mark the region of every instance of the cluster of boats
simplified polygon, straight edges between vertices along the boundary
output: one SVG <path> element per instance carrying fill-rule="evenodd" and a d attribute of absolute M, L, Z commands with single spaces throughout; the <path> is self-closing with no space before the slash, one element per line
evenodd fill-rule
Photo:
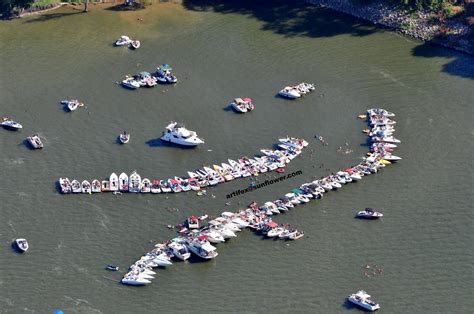
<path fill-rule="evenodd" d="M 254 106 L 251 98 L 235 98 L 231 104 L 230 104 L 233 109 L 237 112 L 240 113 L 245 113 L 254 110 Z"/>
<path fill-rule="evenodd" d="M 143 178 L 135 171 L 129 175 L 122 173 L 119 175 L 112 173 L 108 180 L 104 180 L 100 181 L 95 179 L 90 182 L 87 179 L 81 182 L 75 179 L 71 181 L 66 178 L 60 178 L 59 182 L 61 193 L 67 194 L 72 193 L 84 193 L 88 194 L 92 193 L 109 192 L 121 193 L 125 192 L 136 193 L 174 193 L 190 191 L 197 191 L 204 187 L 212 186 L 239 178 L 255 175 L 284 168 L 290 161 L 300 154 L 302 149 L 308 145 L 307 141 L 297 138 L 288 137 L 279 139 L 279 149 L 274 150 L 266 149 L 261 150 L 263 155 L 259 157 L 249 158 L 244 156 L 236 160 L 231 159 L 219 165 L 215 164 L 212 167 L 208 166 L 192 171 L 187 172 L 188 177 L 176 177 L 165 180 L 151 180 L 147 178 Z"/>
<path fill-rule="evenodd" d="M 144 71 L 140 72 L 138 75 L 128 76 L 120 83 L 125 87 L 131 89 L 137 89 L 141 87 L 151 87 L 155 86 L 159 83 L 166 84 L 173 84 L 178 82 L 177 77 L 173 74 L 171 66 L 167 64 L 163 64 L 157 68 L 156 72 L 152 74 L 148 72 Z"/>
<path fill-rule="evenodd" d="M 313 84 L 303 82 L 299 84 L 294 86 L 287 86 L 280 90 L 278 94 L 283 97 L 291 99 L 294 99 L 299 98 L 308 93 L 315 90 L 315 85 Z"/>
<path fill-rule="evenodd" d="M 63 104 L 67 110 L 71 112 L 74 111 L 80 107 L 83 107 L 84 105 L 84 103 L 80 102 L 76 99 L 73 99 L 69 100 L 63 100 L 62 99 L 61 104 Z"/>
<path fill-rule="evenodd" d="M 280 225 L 272 220 L 272 216 L 286 211 L 298 205 L 307 203 L 312 199 L 320 199 L 325 192 L 338 189 L 347 183 L 359 181 L 364 176 L 376 173 L 382 168 L 391 163 L 382 156 L 376 157 L 372 154 L 357 165 L 311 182 L 302 184 L 299 188 L 291 190 L 282 197 L 274 201 L 267 201 L 260 207 L 254 201 L 245 209 L 236 213 L 224 212 L 218 217 L 207 222 L 206 226 L 200 228 L 200 217 L 190 216 L 179 231 L 183 235 L 167 242 L 156 246 L 152 251 L 147 253 L 131 266 L 129 271 L 122 280 L 122 284 L 135 285 L 145 285 L 150 283 L 156 273 L 151 269 L 160 266 L 167 266 L 172 264 L 171 258 L 176 258 L 180 260 L 186 260 L 192 253 L 201 258 L 206 260 L 214 258 L 218 255 L 216 248 L 213 244 L 225 242 L 226 240 L 236 236 L 236 232 L 247 227 L 261 233 L 267 237 L 292 240 L 298 239 L 304 236 L 304 232 L 291 228 L 287 225 Z M 379 305 L 372 301 L 364 291 L 349 296 L 349 301 L 371 311 L 378 309 Z M 288 138 L 280 140 L 281 145 L 286 148 L 293 147 L 298 150 L 306 146 L 307 142 L 301 139 Z M 379 121 L 381 116 L 387 117 L 389 113 L 376 108 L 368 110 L 370 126 L 375 120 Z M 376 217 L 382 215 L 369 208 L 359 214 Z M 384 142 L 372 139 L 374 145 L 382 147 Z"/>
<path fill-rule="evenodd" d="M 115 46 L 127 46 L 130 48 L 134 49 L 138 49 L 139 48 L 141 44 L 139 40 L 134 40 L 129 37 L 125 35 L 121 35 L 119 39 L 115 42 Z"/>
<path fill-rule="evenodd" d="M 288 225 L 280 225 L 270 219 L 253 201 L 248 208 L 237 213 L 229 212 L 224 212 L 218 217 L 212 220 L 206 222 L 205 226 L 199 227 L 207 217 L 207 215 L 201 217 L 193 216 L 189 217 L 179 231 L 180 235 L 164 243 L 159 243 L 149 252 L 140 257 L 129 269 L 121 281 L 123 284 L 139 286 L 150 284 L 156 273 L 153 268 L 160 267 L 164 267 L 172 265 L 173 259 L 184 261 L 190 258 L 192 254 L 204 260 L 209 260 L 218 256 L 216 244 L 223 243 L 232 238 L 237 237 L 237 233 L 243 229 L 248 227 L 260 232 L 271 238 L 294 240 L 301 238 L 305 233 L 289 227 Z"/>

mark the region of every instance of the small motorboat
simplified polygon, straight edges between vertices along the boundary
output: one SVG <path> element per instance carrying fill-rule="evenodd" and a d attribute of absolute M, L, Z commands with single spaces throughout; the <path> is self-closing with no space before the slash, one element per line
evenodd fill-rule
<path fill-rule="evenodd" d="M 26 252 L 29 248 L 29 245 L 26 239 L 20 238 L 16 239 L 15 240 L 15 244 L 17 249 L 22 253 Z"/>
<path fill-rule="evenodd" d="M 74 193 L 81 193 L 82 191 L 82 189 L 81 185 L 79 181 L 74 179 L 74 180 L 71 181 L 71 186 L 73 194 Z"/>
<path fill-rule="evenodd" d="M 383 214 L 374 210 L 371 208 L 365 208 L 365 210 L 361 211 L 358 212 L 356 216 L 357 218 L 370 219 L 377 219 L 383 217 Z"/>
<path fill-rule="evenodd" d="M 119 269 L 119 267 L 114 265 L 106 265 L 105 269 L 113 271 L 118 271 Z"/>
<path fill-rule="evenodd" d="M 159 82 L 161 83 L 168 84 L 172 84 L 177 83 L 178 79 L 177 78 L 172 72 L 172 68 L 167 64 L 162 64 L 161 66 L 157 67 L 156 77 Z"/>
<path fill-rule="evenodd" d="M 82 180 L 81 187 L 82 193 L 89 194 L 91 194 L 92 190 L 91 189 L 91 185 L 89 181 L 85 180 L 83 182 Z"/>
<path fill-rule="evenodd" d="M 129 37 L 125 35 L 121 35 L 119 39 L 115 42 L 115 46 L 124 46 L 129 45 L 133 42 Z"/>
<path fill-rule="evenodd" d="M 144 178 L 141 183 L 140 190 L 141 193 L 150 193 L 151 191 L 151 183 L 149 179 L 148 178 Z"/>
<path fill-rule="evenodd" d="M 295 89 L 291 87 L 287 86 L 278 92 L 279 95 L 286 98 L 293 99 L 300 98 L 301 96 L 301 94 Z"/>
<path fill-rule="evenodd" d="M 72 192 L 71 184 L 68 178 L 60 178 L 59 181 L 60 186 L 61 190 L 61 193 L 66 194 L 68 194 Z"/>
<path fill-rule="evenodd" d="M 348 297 L 348 301 L 357 305 L 365 309 L 370 311 L 374 311 L 380 309 L 380 305 L 370 298 L 372 297 L 364 291 L 362 290 L 361 290 L 356 293 L 349 296 Z"/>
<path fill-rule="evenodd" d="M 38 134 L 33 134 L 35 135 L 29 136 L 28 135 L 27 140 L 30 145 L 35 149 L 39 149 L 43 148 L 43 144 Z"/>
<path fill-rule="evenodd" d="M 119 135 L 119 139 L 122 144 L 125 144 L 129 142 L 130 138 L 130 134 L 125 131 Z"/>
<path fill-rule="evenodd" d="M 138 49 L 139 48 L 141 44 L 139 40 L 134 40 L 134 41 L 132 40 L 130 44 L 130 47 L 134 49 Z"/>
<path fill-rule="evenodd" d="M 68 111 L 74 111 L 78 108 L 84 106 L 84 104 L 79 102 L 78 100 L 74 99 L 70 100 L 63 100 L 62 99 L 61 104 L 63 104 L 67 107 Z"/>
<path fill-rule="evenodd" d="M 139 82 L 133 77 L 128 77 L 122 81 L 121 84 L 125 87 L 132 89 L 138 89 L 140 86 Z"/>
<path fill-rule="evenodd" d="M 110 188 L 109 186 L 110 191 L 118 191 L 119 189 L 119 179 L 116 173 L 112 173 L 109 178 L 110 186 Z"/>
<path fill-rule="evenodd" d="M 4 117 L 3 119 L 2 117 L 2 122 L 0 122 L 0 125 L 5 128 L 11 130 L 18 130 L 22 128 L 22 125 L 19 123 L 14 121 L 9 118 Z"/>
<path fill-rule="evenodd" d="M 132 193 L 139 193 L 141 190 L 141 182 L 142 184 L 141 176 L 135 171 L 129 176 L 128 187 L 128 191 Z"/>
<path fill-rule="evenodd" d="M 235 111 L 241 113 L 245 113 L 254 109 L 254 106 L 251 98 L 235 98 L 233 102 L 230 104 Z"/>
<path fill-rule="evenodd" d="M 297 240 L 303 237 L 304 236 L 304 232 L 303 231 L 299 231 L 297 230 L 296 232 L 289 234 L 288 239 L 291 240 Z"/>
<path fill-rule="evenodd" d="M 95 179 L 91 182 L 91 192 L 94 193 L 100 193 L 101 191 L 101 182 L 99 180 Z"/>
<path fill-rule="evenodd" d="M 198 229 L 199 227 L 199 219 L 198 217 L 193 215 L 188 218 L 186 222 L 188 228 L 191 229 Z"/>

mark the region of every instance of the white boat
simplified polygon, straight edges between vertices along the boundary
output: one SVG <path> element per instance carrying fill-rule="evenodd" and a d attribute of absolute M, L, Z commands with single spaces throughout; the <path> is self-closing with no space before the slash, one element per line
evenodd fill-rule
<path fill-rule="evenodd" d="M 119 135 L 119 139 L 122 144 L 125 144 L 129 142 L 130 138 L 130 134 L 126 133 L 126 131 L 125 131 Z"/>
<path fill-rule="evenodd" d="M 151 281 L 140 277 L 138 276 L 129 276 L 131 277 L 126 277 L 121 280 L 121 283 L 127 285 L 142 286 L 151 283 Z"/>
<path fill-rule="evenodd" d="M 266 237 L 277 237 L 286 230 L 284 229 L 286 228 L 280 227 L 276 227 L 278 228 L 274 228 L 268 231 L 266 235 L 268 236 Z"/>
<path fill-rule="evenodd" d="M 134 193 L 139 193 L 141 189 L 141 181 L 142 183 L 141 177 L 135 170 L 129 177 L 129 186 L 128 191 Z"/>
<path fill-rule="evenodd" d="M 353 303 L 365 309 L 370 311 L 374 311 L 380 309 L 380 305 L 373 300 L 372 300 L 370 295 L 365 292 L 364 290 L 361 290 L 356 293 L 348 296 L 348 300 L 352 303 Z"/>
<path fill-rule="evenodd" d="M 291 240 L 295 240 L 299 239 L 304 236 L 304 232 L 300 231 L 296 230 L 298 231 L 292 233 L 288 235 L 288 239 Z"/>
<path fill-rule="evenodd" d="M 221 233 L 213 229 L 209 229 L 202 231 L 201 234 L 205 235 L 209 238 L 208 239 L 209 242 L 217 244 L 217 243 L 221 243 L 225 242 L 225 239 Z"/>
<path fill-rule="evenodd" d="M 80 102 L 76 99 L 73 99 L 69 100 L 63 100 L 62 99 L 61 104 L 64 104 L 70 112 L 74 111 L 80 107 L 84 106 L 84 104 Z"/>
<path fill-rule="evenodd" d="M 293 146 L 300 149 L 308 146 L 309 144 L 307 141 L 301 138 L 296 138 L 287 136 L 287 137 L 278 139 L 280 143 L 282 143 Z"/>
<path fill-rule="evenodd" d="M 91 189 L 92 193 L 100 193 L 101 191 L 101 182 L 99 180 L 95 179 L 91 182 Z"/>
<path fill-rule="evenodd" d="M 356 216 L 356 217 L 360 218 L 369 219 L 377 219 L 383 217 L 383 214 L 374 210 L 371 208 L 365 208 L 365 210 L 361 211 L 358 212 Z"/>
<path fill-rule="evenodd" d="M 0 122 L 0 125 L 7 129 L 12 130 L 18 130 L 22 128 L 22 125 L 19 123 L 12 120 L 8 118 L 2 118 L 2 122 Z"/>
<path fill-rule="evenodd" d="M 109 178 L 110 186 L 110 191 L 118 191 L 119 189 L 119 178 L 116 173 L 112 173 Z"/>
<path fill-rule="evenodd" d="M 291 99 L 295 99 L 301 97 L 301 94 L 295 89 L 291 87 L 288 86 L 280 90 L 278 94 L 283 97 Z"/>
<path fill-rule="evenodd" d="M 27 140 L 30 145 L 35 149 L 39 149 L 43 148 L 43 144 L 39 136 L 40 135 L 35 134 L 31 136 L 29 136 L 28 135 Z"/>
<path fill-rule="evenodd" d="M 91 194 L 92 190 L 91 192 L 91 185 L 89 181 L 85 180 L 83 180 L 81 184 L 82 193 L 89 194 Z"/>
<path fill-rule="evenodd" d="M 251 98 L 235 98 L 231 104 L 230 103 L 231 106 L 236 112 L 241 113 L 245 113 L 254 109 L 254 106 Z"/>
<path fill-rule="evenodd" d="M 184 125 L 180 123 L 176 122 L 171 122 L 166 128 L 162 135 L 161 140 L 185 146 L 196 146 L 205 142 L 197 136 L 196 132 L 186 129 Z"/>
<path fill-rule="evenodd" d="M 210 244 L 208 240 L 208 237 L 204 235 L 200 235 L 192 240 L 186 242 L 186 245 L 191 252 L 204 259 L 210 259 L 215 258 L 218 254 L 215 247 Z"/>
<path fill-rule="evenodd" d="M 139 82 L 133 77 L 129 77 L 125 79 L 120 83 L 124 86 L 131 89 L 138 89 L 140 86 Z"/>
<path fill-rule="evenodd" d="M 29 249 L 29 245 L 26 239 L 20 238 L 16 239 L 15 240 L 15 244 L 17 248 L 21 253 L 25 252 Z"/>
<path fill-rule="evenodd" d="M 160 189 L 161 189 L 163 193 L 168 193 L 172 192 L 172 189 L 171 189 L 169 184 L 167 180 L 160 180 L 159 186 L 160 184 Z"/>
<path fill-rule="evenodd" d="M 151 189 L 151 183 L 149 179 L 148 178 L 144 178 L 141 183 L 140 188 L 140 192 L 143 193 L 150 193 Z"/>
<path fill-rule="evenodd" d="M 197 216 L 193 215 L 189 217 L 188 217 L 186 221 L 186 224 L 189 229 L 198 229 L 199 227 L 199 218 Z"/>
<path fill-rule="evenodd" d="M 135 41 L 131 41 L 130 46 L 130 47 L 134 49 L 138 49 L 141 45 L 140 41 L 138 40 L 133 40 Z"/>
<path fill-rule="evenodd" d="M 115 42 L 115 46 L 129 46 L 132 41 L 129 37 L 125 35 L 121 35 L 119 39 Z"/>
<path fill-rule="evenodd" d="M 103 180 L 101 183 L 101 191 L 104 192 L 109 192 L 110 190 L 110 181 L 108 180 Z"/>
<path fill-rule="evenodd" d="M 66 194 L 71 193 L 72 191 L 71 184 L 68 178 L 60 178 L 59 181 L 61 192 L 61 193 Z"/>
<path fill-rule="evenodd" d="M 82 188 L 80 182 L 77 180 L 73 180 L 71 183 L 72 192 L 75 193 L 80 193 L 82 192 Z"/>
<path fill-rule="evenodd" d="M 368 109 L 367 112 L 368 116 L 379 115 L 389 117 L 394 117 L 395 115 L 395 114 L 384 109 L 378 108 L 370 108 L 372 109 Z"/>
<path fill-rule="evenodd" d="M 161 193 L 160 184 L 161 183 L 157 180 L 153 180 L 151 183 L 150 192 L 154 194 Z"/>
<path fill-rule="evenodd" d="M 170 241 L 167 246 L 173 256 L 179 259 L 184 261 L 188 259 L 189 258 L 191 254 L 187 248 L 184 244 L 184 240 L 180 238 L 175 238 L 171 240 Z"/>
<path fill-rule="evenodd" d="M 172 68 L 167 64 L 162 64 L 161 66 L 157 67 L 156 77 L 159 82 L 166 84 L 172 84 L 177 83 L 178 79 L 177 78 L 172 72 Z"/>
<path fill-rule="evenodd" d="M 220 216 L 228 220 L 239 228 L 245 228 L 249 226 L 249 222 L 244 220 L 237 214 L 230 212 L 222 212 Z"/>
<path fill-rule="evenodd" d="M 119 191 L 123 192 L 127 192 L 129 188 L 129 179 L 127 174 L 123 172 L 119 175 Z"/>

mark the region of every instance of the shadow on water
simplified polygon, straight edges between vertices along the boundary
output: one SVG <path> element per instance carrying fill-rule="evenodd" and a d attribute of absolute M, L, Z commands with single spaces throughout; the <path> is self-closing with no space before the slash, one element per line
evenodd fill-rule
<path fill-rule="evenodd" d="M 146 142 L 145 142 L 148 146 L 153 147 L 170 147 L 177 148 L 185 150 L 191 149 L 195 149 L 197 147 L 191 146 L 185 146 L 179 145 L 161 140 L 160 138 L 155 138 L 157 139 L 152 139 Z"/>
<path fill-rule="evenodd" d="M 223 107 L 223 111 L 230 112 L 234 111 L 233 107 L 231 106 L 233 105 L 230 105 Z"/>
<path fill-rule="evenodd" d="M 440 57 L 449 59 L 453 59 L 451 61 L 443 66 L 441 71 L 453 75 L 463 77 L 463 78 L 474 79 L 474 57 L 442 47 L 436 45 L 428 42 L 427 42 L 413 48 L 412 53 L 414 56 L 419 57 L 431 58 Z"/>
<path fill-rule="evenodd" d="M 346 299 L 342 305 L 343 308 L 347 310 L 358 309 L 363 311 L 364 310 L 358 307 L 354 304 L 350 302 Z"/>
<path fill-rule="evenodd" d="M 353 36 L 364 36 L 369 35 L 377 31 L 374 27 L 363 21 L 329 9 L 317 7 L 306 3 L 302 0 L 291 1 L 285 0 L 264 0 L 260 1 L 244 0 L 183 0 L 183 5 L 186 9 L 194 11 L 210 11 L 223 14 L 242 14 L 259 20 L 264 22 L 262 29 L 290 37 L 297 36 L 320 37 L 329 37 L 344 34 L 349 34 Z"/>
<path fill-rule="evenodd" d="M 80 11 L 76 9 L 74 9 L 78 11 L 72 12 L 52 13 L 47 13 L 35 16 L 36 17 L 28 19 L 23 23 L 28 23 L 45 22 L 51 20 L 74 15 L 84 13 L 82 9 Z"/>

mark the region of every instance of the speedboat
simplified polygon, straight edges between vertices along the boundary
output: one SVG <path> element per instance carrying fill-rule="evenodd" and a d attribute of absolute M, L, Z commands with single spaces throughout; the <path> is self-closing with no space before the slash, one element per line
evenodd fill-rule
<path fill-rule="evenodd" d="M 297 148 L 301 149 L 309 145 L 309 143 L 303 139 L 301 138 L 287 137 L 285 138 L 279 138 L 279 142 L 285 144 L 293 146 Z"/>
<path fill-rule="evenodd" d="M 119 175 L 119 191 L 123 192 L 127 192 L 129 189 L 129 178 L 127 174 L 123 172 Z"/>
<path fill-rule="evenodd" d="M 190 191 L 191 189 L 191 187 L 188 180 L 186 179 L 175 176 L 175 180 L 177 181 L 183 192 Z"/>
<path fill-rule="evenodd" d="M 22 128 L 22 125 L 19 123 L 12 120 L 8 118 L 3 118 L 2 120 L 4 121 L 0 122 L 0 125 L 7 129 L 12 130 L 18 130 Z"/>
<path fill-rule="evenodd" d="M 194 191 L 199 191 L 201 188 L 201 186 L 199 182 L 196 178 L 191 177 L 187 179 L 188 183 L 189 183 L 189 187 Z"/>
<path fill-rule="evenodd" d="M 83 180 L 81 184 L 82 192 L 83 193 L 87 194 L 91 194 L 91 185 L 89 181 L 85 180 Z"/>
<path fill-rule="evenodd" d="M 162 64 L 161 66 L 157 67 L 156 77 L 159 82 L 167 84 L 172 84 L 177 83 L 178 79 L 177 78 L 172 72 L 172 68 L 167 64 Z"/>
<path fill-rule="evenodd" d="M 201 232 L 202 235 L 206 235 L 208 237 L 208 241 L 212 243 L 221 243 L 225 242 L 225 239 L 221 233 L 211 228 L 212 229 L 208 229 Z"/>
<path fill-rule="evenodd" d="M 149 179 L 148 178 L 144 178 L 141 183 L 140 188 L 140 192 L 143 193 L 150 193 L 151 189 L 151 183 Z"/>
<path fill-rule="evenodd" d="M 187 218 L 189 219 L 186 220 L 186 224 L 189 229 L 198 229 L 199 227 L 199 218 L 197 216 L 193 215 Z"/>
<path fill-rule="evenodd" d="M 163 193 L 168 193 L 172 192 L 172 190 L 167 180 L 160 180 L 159 184 L 160 188 L 161 189 Z"/>
<path fill-rule="evenodd" d="M 266 235 L 268 236 L 266 237 L 280 237 L 278 236 L 286 230 L 282 227 L 277 227 L 275 228 L 274 228 L 268 231 Z"/>
<path fill-rule="evenodd" d="M 183 190 L 179 182 L 175 179 L 170 179 L 169 178 L 168 183 L 171 189 L 174 193 L 178 193 L 183 191 Z"/>
<path fill-rule="evenodd" d="M 138 276 L 130 276 L 123 278 L 121 281 L 122 284 L 129 285 L 140 286 L 149 284 L 151 281 Z"/>
<path fill-rule="evenodd" d="M 16 239 L 15 240 L 16 248 L 22 253 L 26 252 L 29 248 L 29 245 L 26 239 L 20 238 Z"/>
<path fill-rule="evenodd" d="M 235 111 L 239 113 L 245 113 L 254 109 L 254 106 L 251 98 L 235 98 L 233 102 L 230 104 Z"/>
<path fill-rule="evenodd" d="M 181 145 L 186 146 L 196 146 L 205 142 L 197 136 L 196 132 L 186 129 L 184 125 L 180 123 L 176 122 L 171 122 L 167 127 L 161 138 L 161 140 Z"/>
<path fill-rule="evenodd" d="M 110 186 L 110 191 L 118 191 L 119 189 L 119 178 L 116 173 L 112 173 L 109 178 Z"/>
<path fill-rule="evenodd" d="M 61 193 L 65 194 L 72 193 L 71 184 L 68 178 L 60 178 L 59 181 L 60 186 L 61 190 Z"/>
<path fill-rule="evenodd" d="M 157 78 L 153 76 L 148 72 L 144 71 L 143 71 L 137 76 L 137 80 L 141 87 L 142 86 L 152 87 L 157 85 Z"/>
<path fill-rule="evenodd" d="M 280 90 L 278 94 L 283 97 L 291 99 L 295 99 L 301 97 L 301 94 L 295 89 L 291 87 L 288 86 Z"/>
<path fill-rule="evenodd" d="M 134 40 L 133 42 L 133 39 L 130 43 L 130 47 L 134 49 L 138 49 L 139 48 L 141 44 L 139 40 Z"/>
<path fill-rule="evenodd" d="M 77 180 L 73 180 L 71 183 L 72 192 L 75 193 L 81 193 L 82 191 L 81 185 L 79 181 Z"/>
<path fill-rule="evenodd" d="M 74 111 L 78 108 L 84 106 L 84 104 L 79 102 L 77 99 L 72 99 L 70 100 L 63 100 L 62 99 L 61 104 L 63 104 L 67 107 L 68 111 Z"/>
<path fill-rule="evenodd" d="M 94 193 L 100 193 L 101 191 L 101 182 L 99 180 L 95 179 L 91 182 L 91 192 Z"/>
<path fill-rule="evenodd" d="M 129 142 L 130 138 L 130 134 L 126 133 L 126 131 L 125 131 L 119 135 L 119 139 L 122 144 L 125 144 Z"/>
<path fill-rule="evenodd" d="M 43 144 L 38 134 L 33 134 L 35 135 L 29 136 L 28 135 L 27 140 L 31 146 L 35 149 L 39 149 L 43 148 Z"/>
<path fill-rule="evenodd" d="M 135 171 L 129 176 L 129 180 L 128 191 L 134 193 L 139 193 L 141 190 L 141 181 L 142 183 L 141 176 Z"/>
<path fill-rule="evenodd" d="M 353 303 L 365 309 L 370 311 L 374 311 L 380 309 L 380 305 L 373 300 L 372 300 L 370 295 L 366 292 L 363 290 L 361 290 L 356 293 L 348 296 L 348 300 L 352 303 Z"/>
<path fill-rule="evenodd" d="M 132 41 L 129 37 L 125 35 L 121 35 L 119 39 L 115 42 L 115 46 L 122 46 L 129 45 Z"/>
<path fill-rule="evenodd" d="M 191 252 L 204 259 L 210 259 L 215 258 L 218 254 L 215 247 L 210 244 L 206 235 L 200 235 L 189 242 L 189 239 L 186 243 L 186 245 Z"/>
<path fill-rule="evenodd" d="M 119 269 L 119 267 L 114 265 L 106 265 L 105 269 L 113 271 L 118 271 Z"/>
<path fill-rule="evenodd" d="M 140 86 L 139 82 L 133 77 L 128 77 L 122 81 L 121 84 L 125 87 L 132 89 L 138 89 Z"/>
<path fill-rule="evenodd" d="M 150 192 L 154 194 L 161 193 L 160 184 L 158 180 L 153 180 L 151 183 L 151 185 Z"/>
<path fill-rule="evenodd" d="M 299 239 L 304 236 L 304 232 L 302 231 L 298 231 L 297 229 L 297 231 L 292 233 L 288 235 L 288 239 L 291 240 L 295 240 Z"/>
<path fill-rule="evenodd" d="M 371 208 L 365 208 L 365 210 L 361 211 L 358 212 L 356 216 L 356 217 L 360 218 L 369 219 L 377 219 L 383 217 L 383 214 L 379 212 L 375 211 Z"/>
<path fill-rule="evenodd" d="M 173 256 L 179 259 L 184 261 L 188 259 L 189 258 L 191 254 L 187 248 L 183 243 L 184 243 L 183 239 L 179 238 L 173 238 L 167 246 L 168 248 L 171 252 Z"/>
<path fill-rule="evenodd" d="M 101 183 L 101 191 L 104 192 L 109 192 L 110 190 L 110 181 L 108 180 L 103 180 Z"/>

